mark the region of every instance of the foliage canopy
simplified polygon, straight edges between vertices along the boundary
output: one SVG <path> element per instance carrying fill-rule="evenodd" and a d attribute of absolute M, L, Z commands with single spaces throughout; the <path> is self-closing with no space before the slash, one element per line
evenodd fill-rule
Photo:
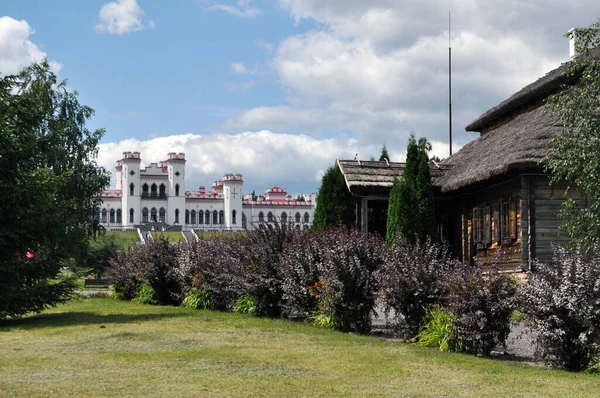
<path fill-rule="evenodd" d="M 597 30 L 600 26 L 600 20 L 588 28 L 570 31 L 566 36 L 575 39 L 576 51 L 580 54 L 567 65 L 566 74 L 572 78 L 571 82 L 563 86 L 561 90 L 547 99 L 547 108 L 560 122 L 564 127 L 564 132 L 551 141 L 549 154 L 542 161 L 546 171 L 550 173 L 552 182 L 564 180 L 581 191 L 590 202 L 589 206 L 583 205 L 567 197 L 559 215 L 567 220 L 562 229 L 570 236 L 573 246 L 579 245 L 588 250 L 600 241 L 600 164 L 600 116 L 597 111 L 600 107 L 600 57 L 599 53 L 600 37 Z"/>
<path fill-rule="evenodd" d="M 70 279 L 54 281 L 69 258 L 75 257 L 88 237 L 98 230 L 99 193 L 109 182 L 108 175 L 94 160 L 103 130 L 89 131 L 84 124 L 94 113 L 90 107 L 79 104 L 76 92 L 67 91 L 66 82 L 58 82 L 46 60 L 25 68 L 20 74 L 0 77 L 0 181 L 0 212 L 2 216 L 0 229 L 0 317 L 19 316 L 31 311 L 36 312 L 66 300 L 74 285 Z"/>

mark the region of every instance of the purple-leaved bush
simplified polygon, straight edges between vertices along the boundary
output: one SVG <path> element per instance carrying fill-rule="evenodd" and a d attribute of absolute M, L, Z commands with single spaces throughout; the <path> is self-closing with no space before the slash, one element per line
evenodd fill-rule
<path fill-rule="evenodd" d="M 553 260 L 548 263 L 536 263 L 534 272 L 529 275 L 528 282 L 520 288 L 520 308 L 535 331 L 536 339 L 536 355 L 549 365 L 575 371 L 579 371 L 598 365 L 598 347 L 600 340 L 600 253 L 598 246 L 593 252 L 585 253 L 579 249 L 571 250 L 555 246 Z"/>
<path fill-rule="evenodd" d="M 497 345 L 504 346 L 510 330 L 510 316 L 516 306 L 515 297 L 517 290 L 517 282 L 507 274 L 503 274 L 498 271 L 498 264 L 500 257 L 496 254 L 490 267 L 485 268 L 480 264 L 462 264 L 455 269 L 447 280 L 447 288 L 448 292 L 446 309 L 456 316 L 453 325 L 456 337 L 459 342 L 462 351 L 473 354 L 489 355 Z"/>
<path fill-rule="evenodd" d="M 405 337 L 413 337 L 417 335 L 420 326 L 426 316 L 426 310 L 433 305 L 443 303 L 447 293 L 445 281 L 451 270 L 457 266 L 457 262 L 451 259 L 450 255 L 445 245 L 432 242 L 430 238 L 423 242 L 410 243 L 400 237 L 398 237 L 387 250 L 384 263 L 377 273 L 380 289 L 379 297 L 384 308 L 387 317 L 392 311 L 396 316 L 391 320 L 397 332 Z"/>

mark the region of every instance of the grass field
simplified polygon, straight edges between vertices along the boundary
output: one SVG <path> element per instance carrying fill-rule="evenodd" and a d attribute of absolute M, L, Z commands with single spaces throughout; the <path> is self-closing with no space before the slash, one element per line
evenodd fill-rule
<path fill-rule="evenodd" d="M 158 240 L 161 236 L 165 238 L 170 242 L 172 243 L 179 242 L 186 242 L 186 241 L 182 233 L 180 232 L 167 231 L 165 232 L 158 232 L 154 231 L 156 232 L 152 232 L 152 235 L 155 240 Z"/>
<path fill-rule="evenodd" d="M 306 396 L 456 396 L 465 397 L 598 396 L 600 377 L 532 367 L 527 365 L 446 353 L 373 337 L 339 333 L 289 321 L 261 319 L 236 314 L 189 310 L 173 307 L 146 306 L 106 299 L 80 299 L 38 315 L 20 319 L 0 322 L 0 395 L 12 397 L 41 396 L 155 396 L 159 397 L 202 396 L 270 396 L 283 397 Z"/>
<path fill-rule="evenodd" d="M 106 236 L 114 237 L 116 244 L 126 250 L 128 247 L 135 246 L 139 239 L 139 234 L 135 231 L 106 231 Z"/>
<path fill-rule="evenodd" d="M 207 231 L 197 231 L 196 234 L 200 239 L 212 239 L 216 238 L 223 239 L 229 239 L 238 236 L 247 234 L 247 232 L 231 232 L 213 231 L 215 232 Z"/>

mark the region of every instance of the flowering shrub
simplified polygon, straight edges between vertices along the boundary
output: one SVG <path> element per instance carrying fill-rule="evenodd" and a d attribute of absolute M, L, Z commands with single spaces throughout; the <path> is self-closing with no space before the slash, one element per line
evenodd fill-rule
<path fill-rule="evenodd" d="M 321 280 L 310 286 L 307 286 L 308 293 L 317 300 L 317 306 L 310 315 L 308 319 L 314 326 L 326 328 L 335 328 L 336 326 L 335 317 L 333 312 L 333 308 L 336 297 L 331 286 L 326 285 L 324 281 Z"/>
<path fill-rule="evenodd" d="M 144 282 L 139 285 L 137 289 L 136 294 L 132 301 L 132 302 L 142 304 L 154 304 L 152 305 L 160 304 L 156 297 L 154 289 L 149 284 Z"/>
<path fill-rule="evenodd" d="M 515 307 L 515 297 L 517 290 L 516 281 L 506 274 L 499 273 L 498 268 L 499 256 L 496 255 L 490 268 L 484 272 L 483 266 L 479 264 L 473 266 L 466 264 L 459 266 L 448 279 L 448 294 L 446 310 L 456 316 L 453 326 L 462 351 L 474 354 L 489 355 L 493 348 L 499 345 L 504 345 L 510 331 L 510 317 Z"/>
<path fill-rule="evenodd" d="M 578 249 L 571 251 L 555 246 L 553 260 L 547 264 L 537 263 L 527 282 L 520 289 L 520 309 L 534 329 L 536 337 L 536 355 L 550 365 L 576 371 L 598 366 L 600 335 L 600 254 L 599 247 L 592 253 L 584 253 Z"/>
<path fill-rule="evenodd" d="M 398 237 L 386 252 L 384 264 L 377 273 L 377 279 L 380 286 L 380 298 L 387 317 L 393 311 L 396 317 L 391 321 L 399 334 L 409 337 L 415 336 L 426 315 L 426 310 L 434 304 L 443 302 L 447 292 L 445 281 L 451 270 L 457 266 L 456 261 L 451 259 L 446 246 L 433 242 L 428 237 L 424 243 L 418 242 L 411 244 Z"/>

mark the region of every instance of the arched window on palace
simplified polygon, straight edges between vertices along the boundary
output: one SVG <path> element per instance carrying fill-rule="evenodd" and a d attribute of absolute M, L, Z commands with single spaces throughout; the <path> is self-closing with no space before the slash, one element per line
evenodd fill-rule
<path fill-rule="evenodd" d="M 304 217 L 304 223 L 309 223 L 310 217 L 308 212 L 305 212 Z"/>
<path fill-rule="evenodd" d="M 116 210 L 112 209 L 110 211 L 110 223 L 114 223 L 115 221 L 115 211 Z"/>
<path fill-rule="evenodd" d="M 210 223 L 210 214 L 208 210 L 206 210 L 204 214 L 205 214 L 205 224 L 209 225 Z"/>
<path fill-rule="evenodd" d="M 129 223 L 134 223 L 134 210 L 132 207 L 129 212 Z"/>
<path fill-rule="evenodd" d="M 262 222 L 260 223 L 264 222 L 264 215 L 262 211 L 260 212 L 259 213 L 258 218 L 259 222 Z"/>
<path fill-rule="evenodd" d="M 101 219 L 102 221 L 100 222 L 105 223 L 107 222 L 107 211 L 106 209 L 102 209 L 101 215 L 102 214 Z"/>
<path fill-rule="evenodd" d="M 198 222 L 199 224 L 203 224 L 203 212 L 201 209 L 198 213 Z"/>
<path fill-rule="evenodd" d="M 222 209 L 219 213 L 219 224 L 224 224 L 224 213 Z"/>
<path fill-rule="evenodd" d="M 164 208 L 161 208 L 159 212 L 159 221 L 162 222 L 166 222 L 166 212 Z"/>
<path fill-rule="evenodd" d="M 175 224 L 179 224 L 179 209 L 176 209 L 175 212 Z"/>
<path fill-rule="evenodd" d="M 159 196 L 162 197 L 166 197 L 166 188 L 164 184 L 160 184 L 159 192 Z"/>
<path fill-rule="evenodd" d="M 149 213 L 148 209 L 145 206 L 142 210 L 142 223 L 148 223 L 149 221 L 148 217 Z"/>
<path fill-rule="evenodd" d="M 193 210 L 191 212 L 191 224 L 196 224 L 196 212 L 197 211 Z"/>
<path fill-rule="evenodd" d="M 233 210 L 232 213 L 232 224 L 236 224 L 236 214 L 237 216 L 236 210 Z"/>
<path fill-rule="evenodd" d="M 157 187 L 156 184 L 153 183 L 151 186 L 151 195 L 152 197 L 156 197 L 158 195 L 157 191 Z"/>
<path fill-rule="evenodd" d="M 295 222 L 300 223 L 301 221 L 301 214 L 298 212 L 296 212 L 295 215 Z"/>
<path fill-rule="evenodd" d="M 116 222 L 120 224 L 122 223 L 122 213 L 121 209 L 117 209 L 116 214 Z"/>
<path fill-rule="evenodd" d="M 134 185 L 132 182 L 129 187 L 129 195 L 132 196 L 134 195 Z"/>
<path fill-rule="evenodd" d="M 213 212 L 213 223 L 214 225 L 218 224 L 218 213 L 215 209 Z"/>
<path fill-rule="evenodd" d="M 189 224 L 190 222 L 190 212 L 191 211 L 187 210 L 185 212 L 185 224 Z"/>
<path fill-rule="evenodd" d="M 242 213 L 242 227 L 243 229 L 247 229 L 247 221 L 246 217 L 244 213 Z"/>
<path fill-rule="evenodd" d="M 176 184 L 175 189 L 175 196 L 179 196 L 179 190 L 180 192 L 179 184 Z"/>
<path fill-rule="evenodd" d="M 295 227 L 295 231 L 298 232 L 302 231 L 301 230 L 300 224 L 299 226 L 298 223 Z"/>
<path fill-rule="evenodd" d="M 143 184 L 142 189 L 142 196 L 148 196 L 149 194 L 149 188 L 147 184 Z"/>
<path fill-rule="evenodd" d="M 273 222 L 274 220 L 272 212 L 269 212 L 267 216 L 267 221 L 269 222 Z"/>
<path fill-rule="evenodd" d="M 281 223 L 287 223 L 287 214 L 286 212 L 282 212 L 281 217 L 280 216 Z"/>
<path fill-rule="evenodd" d="M 157 216 L 157 209 L 153 207 L 151 210 L 150 215 L 151 213 L 150 221 L 152 222 L 156 222 L 158 221 Z"/>

